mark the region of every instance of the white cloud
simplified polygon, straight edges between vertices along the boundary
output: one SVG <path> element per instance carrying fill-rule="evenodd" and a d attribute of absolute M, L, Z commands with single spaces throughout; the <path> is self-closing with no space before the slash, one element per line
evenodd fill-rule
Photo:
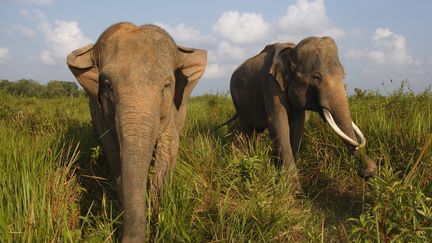
<path fill-rule="evenodd" d="M 23 26 L 17 25 L 13 25 L 12 27 L 12 31 L 16 31 L 17 32 L 23 36 L 30 39 L 34 38 L 36 35 L 35 31 L 29 28 Z"/>
<path fill-rule="evenodd" d="M 285 15 L 278 19 L 276 25 L 278 30 L 282 35 L 283 38 L 290 38 L 296 41 L 307 36 L 314 35 L 322 36 L 327 35 L 336 39 L 344 36 L 345 32 L 341 29 L 335 26 L 326 14 L 326 9 L 323 0 L 316 0 L 312 1 L 304 0 L 297 0 L 296 4 L 289 6 Z"/>
<path fill-rule="evenodd" d="M 361 58 L 364 54 L 362 50 L 356 49 L 350 49 L 346 51 L 345 56 L 350 59 L 357 59 Z"/>
<path fill-rule="evenodd" d="M 9 49 L 7 48 L 0 48 L 0 64 L 4 64 L 6 61 L 6 60 L 10 58 L 9 55 Z"/>
<path fill-rule="evenodd" d="M 53 0 L 14 0 L 15 2 L 20 3 L 27 4 L 44 5 L 48 5 L 53 3 L 55 1 Z"/>
<path fill-rule="evenodd" d="M 43 63 L 49 65 L 56 64 L 65 60 L 67 55 L 72 51 L 83 46 L 92 42 L 89 38 L 84 35 L 79 27 L 78 22 L 74 21 L 69 21 L 55 20 L 53 25 L 49 22 L 44 20 L 39 23 L 39 27 L 45 39 L 48 49 L 40 53 L 40 57 Z"/>
<path fill-rule="evenodd" d="M 22 9 L 21 11 L 20 9 L 20 14 L 25 17 L 29 18 L 35 21 L 41 21 L 45 19 L 46 17 L 44 13 L 39 10 L 35 9 L 34 9 L 30 11 L 26 9 Z"/>
<path fill-rule="evenodd" d="M 377 28 L 373 36 L 372 40 L 374 44 L 375 50 L 370 53 L 370 57 L 375 61 L 382 64 L 384 63 L 397 64 L 403 65 L 404 64 L 415 64 L 416 61 L 411 58 L 408 53 L 406 46 L 406 40 L 404 36 L 392 32 L 386 28 Z"/>
<path fill-rule="evenodd" d="M 208 35 L 203 35 L 197 30 L 192 27 L 188 26 L 183 23 L 181 23 L 175 26 L 172 26 L 161 23 L 157 23 L 155 24 L 163 28 L 173 37 L 176 42 L 197 43 L 201 43 L 212 42 L 214 41 L 213 37 L 212 37 Z"/>
<path fill-rule="evenodd" d="M 40 53 L 39 57 L 42 62 L 47 65 L 55 65 L 57 63 L 55 59 L 50 51 L 44 51 Z"/>
<path fill-rule="evenodd" d="M 385 65 L 396 65 L 394 66 L 406 65 L 406 64 L 418 66 L 422 64 L 422 60 L 414 59 L 409 55 L 406 45 L 406 41 L 405 37 L 399 34 L 394 33 L 386 28 L 377 28 L 374 33 L 371 39 L 374 47 L 372 50 L 362 49 L 349 49 L 345 54 L 346 57 L 350 59 L 355 59 L 366 58 L 378 64 Z"/>
<path fill-rule="evenodd" d="M 221 17 L 218 20 L 213 26 L 213 31 L 221 37 L 234 43 L 239 44 L 245 44 L 256 43 L 262 41 L 266 38 L 270 31 L 270 25 L 264 21 L 260 14 L 254 13 L 240 13 L 237 11 L 229 11 L 223 13 Z"/>
<path fill-rule="evenodd" d="M 225 77 L 228 73 L 228 68 L 219 64 L 213 63 L 209 63 L 206 68 L 203 78 L 208 79 L 220 78 Z"/>
<path fill-rule="evenodd" d="M 297 42 L 306 37 L 312 35 L 317 35 L 319 36 L 328 35 L 334 38 L 339 38 L 346 35 L 344 31 L 334 25 L 327 15 L 323 0 L 299 0 L 294 4 L 290 5 L 287 10 L 286 14 L 278 18 L 272 22 L 268 22 L 258 13 L 253 13 L 233 11 L 224 12 L 213 25 L 213 33 L 218 43 L 216 47 L 211 47 L 208 52 L 209 64 L 204 78 L 217 78 L 226 77 L 247 57 L 254 55 L 268 43 L 279 41 L 284 42 L 290 41 Z"/>
<path fill-rule="evenodd" d="M 215 50 L 210 50 L 208 54 L 209 63 L 210 62 L 214 62 L 224 60 L 239 60 L 244 58 L 245 56 L 245 51 L 241 48 L 237 46 L 232 46 L 229 42 L 225 41 L 221 41 L 218 45 L 218 48 Z"/>

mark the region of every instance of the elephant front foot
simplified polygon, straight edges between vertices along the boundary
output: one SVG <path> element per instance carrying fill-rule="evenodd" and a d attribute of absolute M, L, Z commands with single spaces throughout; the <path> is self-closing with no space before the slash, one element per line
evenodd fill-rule
<path fill-rule="evenodd" d="M 301 185 L 299 176 L 296 174 L 290 177 L 290 187 L 294 195 L 300 195 L 304 194 L 304 193 L 303 189 Z"/>
<path fill-rule="evenodd" d="M 144 234 L 136 235 L 123 235 L 121 242 L 124 243 L 141 243 L 146 242 L 146 237 L 145 233 Z M 143 231 L 145 232 L 145 230 Z"/>
<path fill-rule="evenodd" d="M 286 172 L 287 170 L 287 176 L 288 174 L 290 188 L 293 193 L 293 194 L 298 195 L 305 194 L 301 185 L 301 181 L 296 167 L 294 163 L 290 164 L 286 165 L 284 165 Z"/>

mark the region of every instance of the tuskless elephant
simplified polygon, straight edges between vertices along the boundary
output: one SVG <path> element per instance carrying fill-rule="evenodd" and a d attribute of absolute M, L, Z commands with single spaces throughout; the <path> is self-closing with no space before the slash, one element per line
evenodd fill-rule
<path fill-rule="evenodd" d="M 360 154 L 357 149 L 365 145 L 365 137 L 351 119 L 350 112 L 344 86 L 344 69 L 339 60 L 337 47 L 333 39 L 329 37 L 308 37 L 296 45 L 292 43 L 277 43 L 268 45 L 257 55 L 248 59 L 233 72 L 230 83 L 230 91 L 237 114 L 221 126 L 222 126 L 238 118 L 243 132 L 248 135 L 263 132 L 266 127 L 273 142 L 273 156 L 277 165 L 285 167 L 293 176 L 294 185 L 301 190 L 298 181 L 297 169 L 295 163 L 295 158 L 299 148 L 302 135 L 304 131 L 305 114 L 306 110 L 318 112 L 331 126 L 344 141 L 350 153 L 363 162 L 358 171 L 361 177 L 370 177 L 377 168 L 375 163 L 364 154 Z M 356 133 L 360 137 L 357 141 Z"/>
<path fill-rule="evenodd" d="M 151 161 L 154 160 L 154 174 L 151 179 L 150 192 L 154 209 L 157 210 L 165 176 L 175 163 L 179 144 L 179 134 L 184 124 L 188 97 L 205 70 L 207 55 L 206 50 L 178 47 L 169 34 L 159 27 L 152 25 L 139 26 L 124 22 L 115 24 L 104 31 L 95 43 L 76 50 L 67 56 L 67 65 L 82 86 L 88 93 L 93 126 L 102 143 L 111 170 L 114 176 L 121 185 L 122 202 L 124 209 L 124 217 L 122 242 L 146 242 L 146 207 L 147 181 Z"/>

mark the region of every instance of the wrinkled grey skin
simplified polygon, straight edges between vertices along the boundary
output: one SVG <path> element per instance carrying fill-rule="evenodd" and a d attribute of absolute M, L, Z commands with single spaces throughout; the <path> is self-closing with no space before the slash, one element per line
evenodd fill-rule
<path fill-rule="evenodd" d="M 339 60 L 337 46 L 330 37 L 317 38 L 311 37 L 303 40 L 297 45 L 290 43 L 278 43 L 269 45 L 257 55 L 247 60 L 236 69 L 232 75 L 230 86 L 230 90 L 237 114 L 231 120 L 238 116 L 243 132 L 249 135 L 255 132 L 259 133 L 268 127 L 270 136 L 273 141 L 273 150 L 277 165 L 285 167 L 294 175 L 293 179 L 298 187 L 297 169 L 294 161 L 299 148 L 302 135 L 304 131 L 305 110 L 315 111 L 322 115 L 324 109 L 329 110 L 333 116 L 336 123 L 351 139 L 358 141 L 352 126 L 350 113 L 344 87 L 344 70 Z M 359 169 L 359 174 L 364 177 L 371 176 L 376 169 L 375 163 L 366 157 L 362 159 L 365 166 Z M 360 159 L 360 155 L 352 145 L 347 144 L 348 149 L 356 158 Z"/>
<path fill-rule="evenodd" d="M 113 175 L 121 185 L 123 206 L 125 211 L 124 217 L 122 242 L 146 242 L 146 197 L 147 181 L 150 163 L 154 157 L 154 172 L 150 187 L 152 199 L 156 213 L 165 176 L 174 165 L 177 154 L 179 139 L 179 133 L 183 126 L 186 112 L 187 100 L 193 88 L 204 71 L 206 64 L 206 51 L 188 48 L 178 47 L 170 36 L 162 29 L 153 25 L 136 26 L 130 23 L 119 23 L 110 27 L 101 35 L 96 43 L 76 50 L 68 56 L 67 64 L 85 90 L 89 93 L 92 121 L 97 135 L 101 140 Z"/>

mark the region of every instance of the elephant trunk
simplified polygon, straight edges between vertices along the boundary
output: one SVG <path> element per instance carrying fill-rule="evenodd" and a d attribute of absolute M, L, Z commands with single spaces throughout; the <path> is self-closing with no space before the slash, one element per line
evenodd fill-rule
<path fill-rule="evenodd" d="M 338 86 L 332 94 L 332 99 L 328 99 L 329 101 L 323 108 L 323 113 L 326 120 L 334 131 L 341 137 L 352 155 L 361 162 L 358 173 L 361 177 L 366 178 L 371 177 L 377 168 L 375 162 L 368 158 L 366 154 L 358 150 L 365 145 L 366 141 L 362 132 L 352 120 L 349 109 L 348 100 L 345 94 L 345 90 L 343 86 Z M 357 139 L 356 133 L 360 139 Z"/>
<path fill-rule="evenodd" d="M 332 115 L 330 111 L 326 109 L 323 109 L 323 113 L 326 120 L 330 125 L 333 130 L 342 138 L 343 138 L 345 142 L 352 146 L 354 146 L 356 150 L 365 146 L 366 141 L 363 134 L 356 124 L 352 121 L 351 124 L 356 134 L 359 136 L 360 142 L 354 141 L 356 140 L 349 136 L 338 126 L 334 120 Z"/>
<path fill-rule="evenodd" d="M 144 95 L 139 89 L 135 89 L 118 95 L 118 104 L 116 108 L 117 130 L 120 144 L 121 162 L 121 182 L 123 206 L 125 211 L 124 218 L 124 227 L 123 242 L 145 242 L 146 236 L 146 219 L 147 205 L 146 200 L 148 171 L 153 154 L 154 147 L 158 135 L 159 125 L 159 112 L 156 104 L 160 103 L 160 96 L 146 92 Z M 147 97 L 145 100 L 141 97 Z M 152 101 L 152 103 L 145 102 Z"/>

